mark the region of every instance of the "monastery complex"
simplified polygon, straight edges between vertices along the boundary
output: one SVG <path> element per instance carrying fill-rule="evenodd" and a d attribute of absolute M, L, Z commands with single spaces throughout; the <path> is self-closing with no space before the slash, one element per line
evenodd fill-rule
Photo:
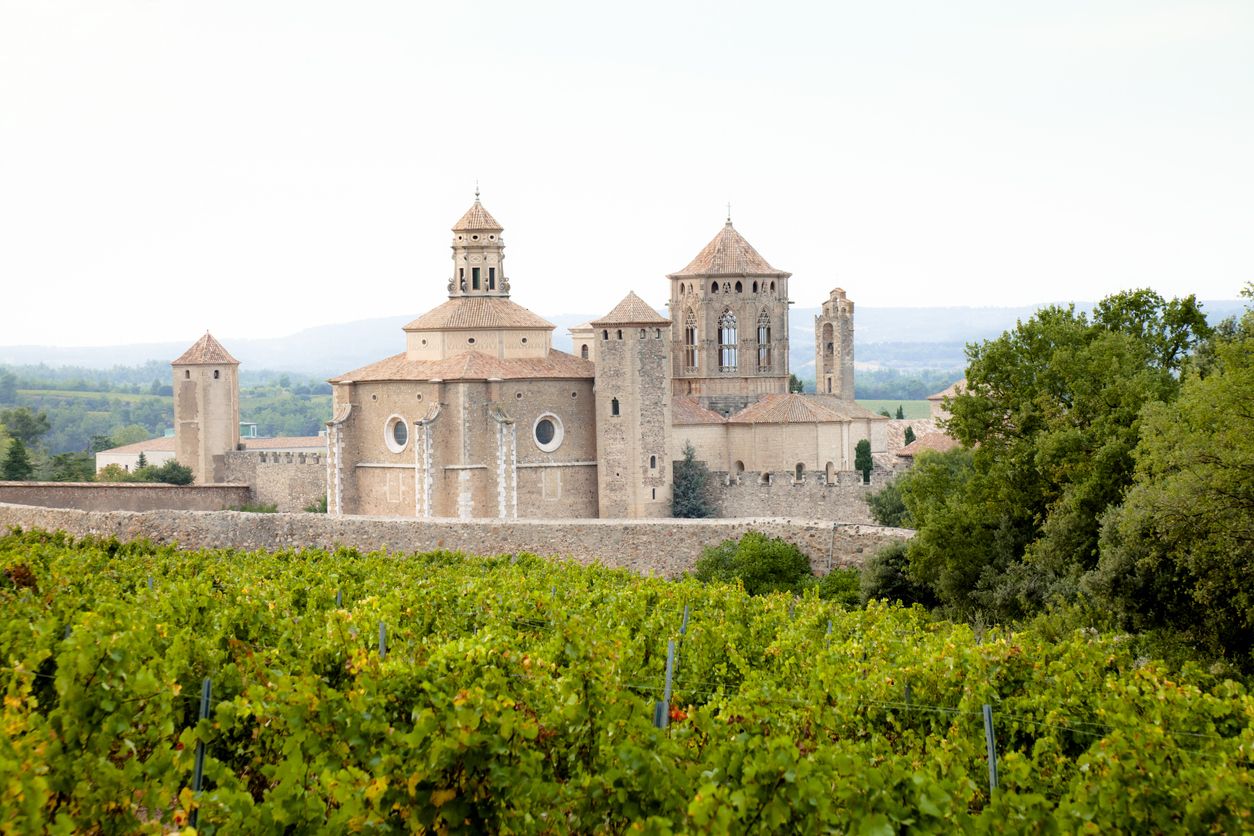
<path fill-rule="evenodd" d="M 669 317 L 660 314 L 632 292 L 604 316 L 571 329 L 573 354 L 553 348 L 554 325 L 512 300 L 516 288 L 506 270 L 503 229 L 477 198 L 453 227 L 447 301 L 410 322 L 397 337 L 398 353 L 333 378 L 333 412 L 324 438 L 295 440 L 277 454 L 239 441 L 238 362 L 208 333 L 174 363 L 176 458 L 193 468 L 198 483 L 242 481 L 308 496 L 325 495 L 331 515 L 480 519 L 670 517 L 673 466 L 690 444 L 714 474 L 723 516 L 748 516 L 826 510 L 825 518 L 847 518 L 865 488 L 853 468 L 855 445 L 865 438 L 880 461 L 886 452 L 889 420 L 854 403 L 853 357 L 854 305 L 841 288 L 832 290 L 815 321 L 818 394 L 789 394 L 788 272 L 772 267 L 728 221 L 686 267 L 669 274 Z M 300 479 L 265 477 L 267 465 L 302 465 Z"/>

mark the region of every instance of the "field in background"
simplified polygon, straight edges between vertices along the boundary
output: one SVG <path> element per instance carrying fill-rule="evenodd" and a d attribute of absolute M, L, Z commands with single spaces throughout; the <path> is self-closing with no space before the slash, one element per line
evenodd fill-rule
<path fill-rule="evenodd" d="M 856 403 L 878 414 L 882 410 L 886 410 L 895 417 L 898 406 L 902 407 L 905 418 L 910 419 L 926 418 L 931 417 L 930 404 L 928 400 L 902 400 L 880 399 L 858 399 Z"/>

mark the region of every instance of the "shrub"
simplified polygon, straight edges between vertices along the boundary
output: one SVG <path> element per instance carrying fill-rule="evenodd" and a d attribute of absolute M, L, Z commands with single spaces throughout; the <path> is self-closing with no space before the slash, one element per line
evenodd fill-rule
<path fill-rule="evenodd" d="M 303 510 L 310 513 L 327 513 L 328 509 L 328 503 L 326 495 L 324 495 L 305 506 Z"/>
<path fill-rule="evenodd" d="M 873 518 L 881 525 L 897 527 L 911 527 L 912 523 L 908 510 L 904 502 L 898 482 L 894 480 L 877 492 L 866 494 L 865 499 Z"/>
<path fill-rule="evenodd" d="M 770 538 L 759 532 L 749 531 L 738 540 L 726 540 L 716 546 L 706 548 L 696 564 L 694 576 L 704 582 L 728 582 L 741 581 L 747 593 L 758 595 L 779 591 L 798 592 L 811 582 L 812 576 L 809 560 L 795 545 L 776 538 Z"/>
<path fill-rule="evenodd" d="M 848 568 L 836 567 L 818 580 L 816 585 L 820 598 L 849 607 L 859 607 L 863 601 L 861 590 L 861 571 L 855 568 Z"/>
<path fill-rule="evenodd" d="M 905 604 L 919 603 L 928 606 L 933 606 L 938 602 L 928 588 L 914 581 L 909 572 L 909 565 L 906 543 L 897 543 L 881 549 L 868 560 L 861 573 L 861 594 L 864 601 L 884 599 L 891 601 L 900 601 Z"/>

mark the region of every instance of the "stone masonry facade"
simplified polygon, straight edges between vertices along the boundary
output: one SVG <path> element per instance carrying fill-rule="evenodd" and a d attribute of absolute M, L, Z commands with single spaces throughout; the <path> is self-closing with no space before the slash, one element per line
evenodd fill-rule
<path fill-rule="evenodd" d="M 725 520 L 491 520 L 459 521 L 327 516 L 322 514 L 262 514 L 231 512 L 152 511 L 148 512 L 90 511 L 0 504 L 0 528 L 63 530 L 74 536 L 116 537 L 123 542 L 144 537 L 158 543 L 176 543 L 185 548 L 233 548 L 246 550 L 336 546 L 407 553 L 444 549 L 479 555 L 513 554 L 523 552 L 629 569 L 639 573 L 674 577 L 691 570 L 702 549 L 753 530 L 794 543 L 808 556 L 815 573 L 823 574 L 835 567 L 855 567 L 882 547 L 907 540 L 914 532 L 876 526 L 844 525 L 804 519 L 764 518 Z"/>

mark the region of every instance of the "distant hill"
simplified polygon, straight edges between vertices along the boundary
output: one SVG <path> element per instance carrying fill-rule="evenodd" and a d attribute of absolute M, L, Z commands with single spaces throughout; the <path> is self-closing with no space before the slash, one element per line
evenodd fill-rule
<path fill-rule="evenodd" d="M 996 337 L 1020 320 L 1028 318 L 1043 305 L 1016 307 L 883 308 L 857 307 L 854 353 L 860 367 L 953 369 L 965 365 L 964 344 Z M 246 368 L 293 372 L 324 379 L 404 350 L 402 326 L 419 315 L 414 312 L 405 315 L 379 318 L 309 328 L 285 337 L 229 340 L 227 347 Z M 97 368 L 141 365 L 150 361 L 168 362 L 183 352 L 196 335 L 178 343 L 143 343 L 96 347 L 0 346 L 0 365 L 69 365 Z M 814 376 L 814 319 L 820 308 L 791 308 L 789 318 L 791 371 L 802 378 Z M 596 318 L 600 313 L 545 315 L 556 327 L 554 345 L 567 352 L 572 347 L 567 328 Z M 1212 323 L 1244 311 L 1244 303 L 1237 299 L 1202 302 Z M 1091 309 L 1091 303 L 1077 303 L 1077 309 Z"/>

